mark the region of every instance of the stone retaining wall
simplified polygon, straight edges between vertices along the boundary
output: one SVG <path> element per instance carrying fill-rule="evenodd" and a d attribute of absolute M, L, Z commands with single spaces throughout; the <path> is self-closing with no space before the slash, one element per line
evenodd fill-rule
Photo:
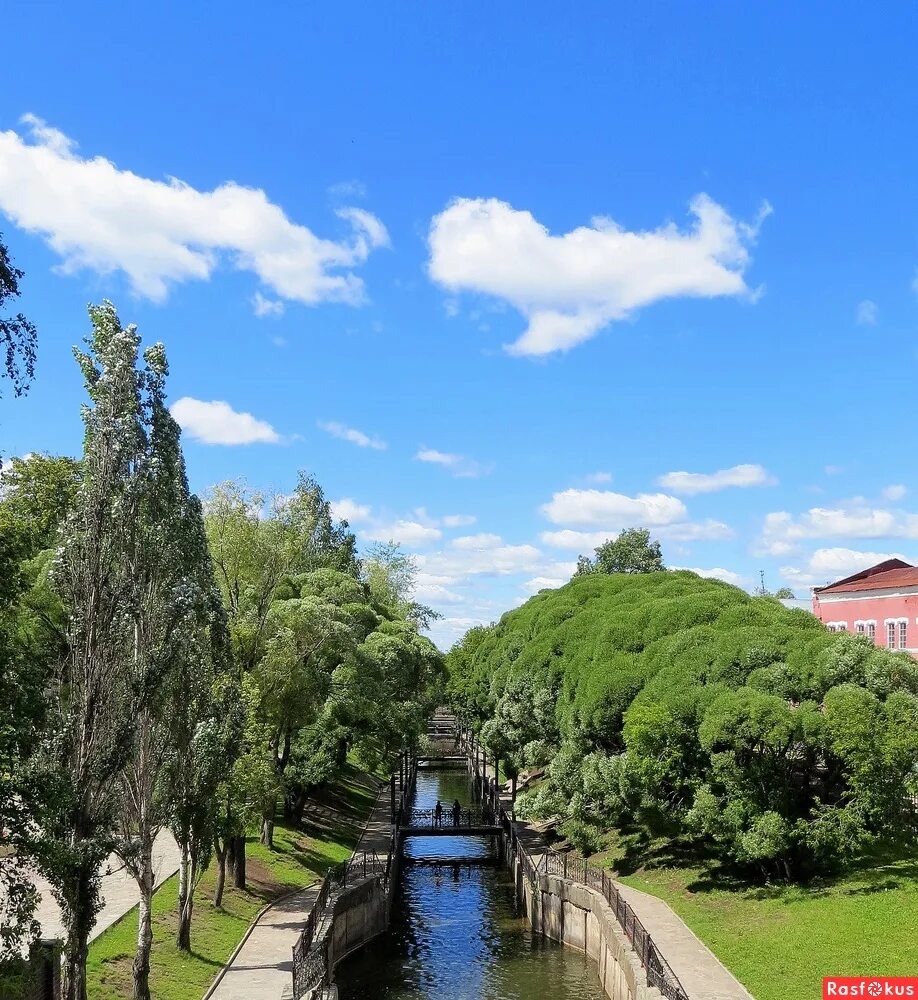
<path fill-rule="evenodd" d="M 600 981 L 607 996 L 613 1000 L 659 1000 L 661 995 L 658 989 L 647 985 L 646 975 L 637 956 L 604 896 L 590 887 L 551 875 L 538 875 L 536 887 L 529 882 L 515 858 L 511 856 L 510 862 L 514 873 L 517 895 L 523 904 L 533 928 L 544 936 L 586 953 L 597 965 Z"/>

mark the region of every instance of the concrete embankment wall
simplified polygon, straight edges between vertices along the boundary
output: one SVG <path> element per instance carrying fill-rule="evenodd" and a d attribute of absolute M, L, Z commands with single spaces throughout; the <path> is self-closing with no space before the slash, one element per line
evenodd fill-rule
<path fill-rule="evenodd" d="M 325 919 L 316 939 L 317 946 L 325 948 L 326 967 L 329 971 L 330 984 L 307 993 L 304 1000 L 336 1000 L 338 993 L 333 981 L 335 967 L 347 956 L 386 930 L 389 923 L 392 902 L 399 875 L 399 855 L 393 855 L 388 886 L 383 879 L 375 877 L 365 879 L 336 893 L 329 903 Z"/>
<path fill-rule="evenodd" d="M 511 855 L 510 861 L 514 874 L 517 892 L 533 928 L 544 936 L 586 953 L 597 965 L 600 981 L 607 996 L 614 1000 L 654 1000 L 661 997 L 659 990 L 647 985 L 646 976 L 639 959 L 619 924 L 613 911 L 602 894 L 584 885 L 550 875 L 537 875 L 535 886 L 526 877 L 516 859 Z"/>

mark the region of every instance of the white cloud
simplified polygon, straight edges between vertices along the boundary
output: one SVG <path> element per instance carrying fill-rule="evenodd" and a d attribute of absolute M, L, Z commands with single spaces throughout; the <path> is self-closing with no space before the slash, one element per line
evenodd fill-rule
<path fill-rule="evenodd" d="M 713 492 L 732 487 L 742 488 L 759 486 L 774 485 L 777 481 L 759 464 L 742 464 L 708 474 L 678 471 L 665 474 L 658 479 L 658 485 L 678 493 L 689 495 Z"/>
<path fill-rule="evenodd" d="M 121 169 L 101 156 L 86 160 L 76 154 L 74 141 L 33 115 L 24 115 L 27 139 L 12 131 L 0 132 L 0 208 L 19 228 L 41 235 L 62 260 L 62 272 L 70 274 L 85 268 L 103 274 L 123 270 L 136 294 L 158 301 L 165 299 L 171 284 L 192 280 L 208 280 L 221 261 L 251 272 L 278 297 L 311 305 L 324 301 L 360 302 L 364 298 L 363 282 L 351 270 L 364 262 L 373 249 L 389 244 L 386 230 L 374 216 L 358 208 L 340 208 L 336 214 L 351 226 L 350 238 L 342 242 L 320 238 L 305 226 L 293 222 L 263 191 L 227 181 L 211 191 L 201 191 L 177 179 L 155 180 Z"/>
<path fill-rule="evenodd" d="M 613 477 L 610 472 L 603 471 L 588 474 L 585 478 L 588 483 L 599 484 L 610 483 Z"/>
<path fill-rule="evenodd" d="M 876 325 L 878 317 L 878 307 L 876 303 L 870 300 L 863 300 L 857 304 L 856 315 L 856 323 L 859 325 Z"/>
<path fill-rule="evenodd" d="M 389 523 L 375 524 L 363 532 L 364 536 L 372 540 L 384 542 L 392 541 L 407 546 L 424 545 L 438 540 L 442 537 L 442 533 L 438 528 L 415 521 L 403 519 Z"/>
<path fill-rule="evenodd" d="M 856 538 L 918 538 L 918 514 L 877 508 L 858 502 L 847 507 L 831 508 L 814 507 L 797 516 L 785 511 L 773 512 L 766 515 L 757 549 L 761 554 L 786 555 L 795 551 L 801 541 L 808 539 L 841 537 Z"/>
<path fill-rule="evenodd" d="M 206 444 L 227 445 L 240 445 L 256 443 L 277 443 L 281 440 L 280 436 L 270 424 L 246 412 L 236 412 L 226 401 L 203 401 L 188 397 L 182 397 L 171 406 L 171 413 L 180 425 L 193 439 Z"/>
<path fill-rule="evenodd" d="M 515 355 L 543 355 L 570 348 L 590 338 L 610 322 L 624 318 L 643 306 L 670 297 L 750 296 L 744 277 L 759 224 L 771 210 L 766 206 L 753 226 L 738 222 L 706 195 L 700 194 L 689 205 L 695 223 L 685 232 L 670 222 L 653 231 L 629 232 L 607 218 L 594 218 L 591 224 L 559 236 L 553 234 L 530 213 L 493 198 L 458 198 L 432 220 L 429 236 L 429 277 L 451 292 L 473 291 L 507 301 L 525 317 L 529 328 L 506 350 Z"/>
<path fill-rule="evenodd" d="M 727 524 L 711 519 L 698 522 L 685 522 L 655 527 L 652 535 L 660 540 L 678 542 L 726 539 L 732 537 L 733 531 Z M 593 550 L 605 542 L 616 537 L 621 529 L 585 531 L 569 529 L 562 530 L 542 532 L 539 537 L 544 544 L 557 548 L 586 553 Z"/>
<path fill-rule="evenodd" d="M 483 575 L 507 575 L 516 573 L 541 571 L 544 561 L 541 551 L 531 544 L 512 545 L 505 543 L 499 536 L 481 535 L 454 540 L 448 549 L 418 557 L 419 568 L 426 573 L 458 580 L 468 576 Z"/>
<path fill-rule="evenodd" d="M 480 533 L 475 535 L 461 536 L 454 539 L 451 543 L 453 548 L 471 550 L 478 550 L 499 545 L 503 542 L 500 536 L 492 533 Z"/>
<path fill-rule="evenodd" d="M 739 587 L 743 586 L 747 582 L 746 578 L 737 573 L 721 567 L 706 568 L 686 567 L 672 567 L 675 569 L 683 569 L 694 573 L 701 577 L 717 579 Z"/>
<path fill-rule="evenodd" d="M 686 519 L 689 513 L 680 499 L 664 494 L 643 494 L 633 497 L 611 491 L 570 489 L 554 494 L 551 501 L 543 505 L 541 509 L 545 516 L 555 524 L 601 525 L 617 530 L 639 524 L 654 526 L 668 524 Z"/>
<path fill-rule="evenodd" d="M 472 515 L 467 515 L 457 514 L 455 515 L 447 515 L 443 517 L 442 521 L 445 527 L 465 527 L 470 526 L 476 523 L 477 518 Z"/>
<path fill-rule="evenodd" d="M 284 301 L 267 298 L 257 291 L 252 299 L 252 304 L 254 313 L 258 318 L 275 317 L 283 316 L 285 309 Z"/>
<path fill-rule="evenodd" d="M 899 484 L 892 484 L 882 489 L 882 497 L 887 500 L 895 502 L 904 498 L 908 492 L 906 486 Z"/>
<path fill-rule="evenodd" d="M 377 437 L 372 437 L 359 430 L 334 421 L 326 422 L 318 421 L 317 426 L 327 433 L 335 437 L 349 442 L 363 448 L 369 448 L 377 450 L 385 450 L 387 446 L 386 442 Z"/>
<path fill-rule="evenodd" d="M 780 571 L 784 579 L 793 584 L 807 587 L 824 585 L 846 577 L 891 558 L 905 558 L 898 553 L 867 551 L 860 551 L 842 547 L 817 549 L 801 566 L 781 566 Z"/>
<path fill-rule="evenodd" d="M 824 471 L 826 475 L 833 476 L 842 474 L 845 470 L 843 466 L 829 464 L 824 467 Z"/>
<path fill-rule="evenodd" d="M 414 599 L 423 602 L 454 604 L 461 603 L 465 600 L 464 596 L 439 584 L 417 584 L 414 589 L 413 594 Z"/>
<path fill-rule="evenodd" d="M 371 507 L 359 503 L 351 498 L 345 498 L 330 502 L 332 516 L 337 520 L 345 520 L 352 525 L 368 521 L 371 514 Z"/>
<path fill-rule="evenodd" d="M 538 576 L 525 581 L 522 585 L 524 592 L 529 595 L 533 595 L 544 589 L 556 589 L 564 585 L 570 581 L 570 575 L 566 577 L 556 577 Z"/>
<path fill-rule="evenodd" d="M 436 449 L 421 447 L 415 455 L 415 459 L 427 463 L 439 465 L 448 469 L 456 478 L 477 478 L 490 472 L 491 468 L 471 458 L 457 454 L 443 452 Z"/>

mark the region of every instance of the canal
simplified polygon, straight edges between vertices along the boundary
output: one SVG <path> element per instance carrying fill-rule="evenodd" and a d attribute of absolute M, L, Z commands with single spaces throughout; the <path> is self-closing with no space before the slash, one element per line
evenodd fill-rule
<path fill-rule="evenodd" d="M 595 966 L 583 955 L 534 933 L 525 918 L 515 911 L 512 879 L 499 862 L 489 837 L 419 837 L 406 839 L 400 884 L 388 931 L 339 965 L 335 977 L 341 1000 L 544 1000 L 558 996 L 575 1000 L 604 1000 Z M 456 798 L 464 808 L 472 803 L 468 775 L 459 769 L 418 772 L 415 808 L 432 809 L 439 798 L 447 811 Z"/>

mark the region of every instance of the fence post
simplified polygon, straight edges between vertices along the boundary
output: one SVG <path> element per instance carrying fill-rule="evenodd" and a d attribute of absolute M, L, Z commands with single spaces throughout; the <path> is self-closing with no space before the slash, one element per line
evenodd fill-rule
<path fill-rule="evenodd" d="M 563 856 L 563 877 L 567 880 L 568 872 L 568 856 L 566 852 Z"/>

